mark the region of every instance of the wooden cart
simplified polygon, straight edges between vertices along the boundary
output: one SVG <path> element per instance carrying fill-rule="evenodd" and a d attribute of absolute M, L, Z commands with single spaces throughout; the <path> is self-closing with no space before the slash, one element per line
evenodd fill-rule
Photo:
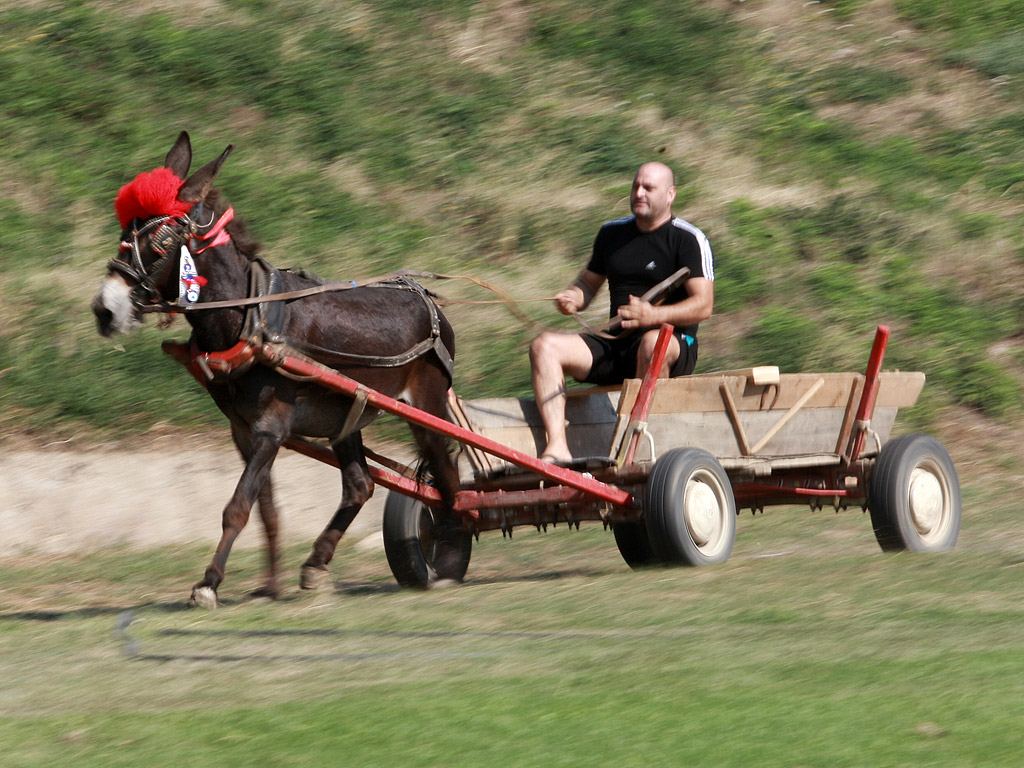
<path fill-rule="evenodd" d="M 389 488 L 383 523 L 385 551 L 395 577 L 402 585 L 427 587 L 439 579 L 462 580 L 468 567 L 473 537 L 484 531 L 599 521 L 611 529 L 624 560 L 633 567 L 661 564 L 702 565 L 724 562 L 732 552 L 738 510 L 797 503 L 868 508 L 876 537 L 883 550 L 940 551 L 954 547 L 960 528 L 961 502 L 957 473 L 945 448 L 931 436 L 915 434 L 889 440 L 898 409 L 914 405 L 922 389 L 924 373 L 881 371 L 889 330 L 879 326 L 865 373 L 781 374 L 772 366 L 667 379 L 627 380 L 621 387 L 570 390 L 567 408 L 568 438 L 576 460 L 564 467 L 535 459 L 545 437 L 534 401 L 521 398 L 465 400 L 450 396 L 452 424 L 387 398 L 344 377 L 286 357 L 271 361 L 297 374 L 318 376 L 328 388 L 368 399 L 368 404 L 447 435 L 461 444 L 461 487 L 455 503 L 460 525 L 446 524 L 438 511 L 440 496 L 429 484 L 400 471 L 386 458 L 371 454 L 384 468 L 372 468 L 375 481 Z M 288 446 L 332 464 L 334 456 L 320 446 L 293 440 Z M 665 325 L 652 370 L 659 370 L 671 329 Z"/>

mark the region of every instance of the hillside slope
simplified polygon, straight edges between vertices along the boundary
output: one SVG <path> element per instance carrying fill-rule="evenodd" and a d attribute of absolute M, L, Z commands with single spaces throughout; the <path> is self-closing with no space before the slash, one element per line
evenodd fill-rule
<path fill-rule="evenodd" d="M 1013 44 L 1024 25 L 1012 3 L 977 0 L 966 17 L 951 0 L 839 0 L 831 4 L 764 0 L 597 2 L 495 0 L 367 3 L 257 0 L 70 4 L 35 1 L 3 10 L 0 56 L 0 415 L 6 433 L 108 437 L 142 433 L 157 422 L 194 430 L 222 423 L 206 399 L 158 349 L 158 338 L 186 335 L 181 321 L 169 332 L 150 328 L 113 346 L 95 336 L 87 306 L 119 236 L 111 204 L 120 184 L 158 164 L 179 130 L 190 130 L 200 163 L 235 143 L 218 183 L 279 266 L 304 266 L 333 279 L 363 278 L 399 267 L 463 273 L 495 283 L 518 299 L 544 299 L 575 276 L 599 222 L 625 213 L 630 176 L 640 160 L 659 157 L 674 166 L 681 185 L 676 211 L 706 229 L 716 250 L 717 315 L 702 328 L 702 370 L 772 363 L 786 369 L 862 369 L 875 324 L 894 327 L 888 365 L 926 371 L 930 386 L 906 425 L 946 429 L 959 418 L 1018 425 L 1021 411 L 1024 163 L 1024 57 Z M 448 309 L 460 338 L 456 388 L 466 397 L 527 392 L 526 343 L 541 325 L 571 328 L 541 300 L 521 305 L 538 323 L 527 327 L 499 305 L 452 304 Z M 454 301 L 490 299 L 470 283 L 433 286 Z"/>

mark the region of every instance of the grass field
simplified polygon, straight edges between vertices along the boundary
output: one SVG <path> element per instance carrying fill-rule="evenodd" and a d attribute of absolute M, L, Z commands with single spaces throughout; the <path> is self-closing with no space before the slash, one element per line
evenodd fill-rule
<path fill-rule="evenodd" d="M 728 564 L 715 568 L 630 572 L 618 557 L 611 535 L 592 525 L 577 532 L 519 530 L 511 542 L 491 533 L 480 537 L 465 585 L 426 593 L 398 590 L 380 553 L 341 547 L 332 590 L 309 595 L 293 588 L 279 603 L 253 602 L 242 597 L 258 583 L 259 552 L 236 552 L 222 610 L 200 613 L 182 605 L 209 552 L 195 548 L 6 563 L 0 574 L 0 766 L 179 766 L 184 764 L 282 766 L 332 763 L 356 766 L 581 766 L 586 765 L 1019 766 L 1024 742 L 1019 726 L 1023 702 L 1024 551 L 1013 512 L 987 509 L 979 492 L 967 488 L 961 546 L 944 556 L 883 555 L 876 547 L 866 515 L 787 508 L 741 517 L 736 550 Z M 289 552 L 292 583 L 305 549 Z M 122 635 L 115 628 L 129 616 L 133 622 Z"/>
<path fill-rule="evenodd" d="M 957 551 L 941 556 L 882 555 L 865 515 L 789 509 L 741 517 L 736 551 L 724 567 L 629 572 L 601 527 L 482 536 L 464 586 L 422 594 L 396 588 L 381 553 L 341 545 L 332 589 L 309 595 L 294 587 L 306 546 L 288 551 L 290 592 L 275 604 L 244 599 L 259 582 L 260 553 L 237 551 L 216 613 L 183 608 L 211 547 L 0 560 L 0 766 L 488 766 L 1017 766 L 1024 763 L 1024 527 L 1019 520 L 1024 414 L 1024 15 L 1012 0 L 595 0 L 403 0 L 210 0 L 182 3 L 37 0 L 3 4 L 0 29 L 0 447 L 132 440 L 170 424 L 183 434 L 223 428 L 223 418 L 157 344 L 169 335 L 150 327 L 116 347 L 97 338 L 88 305 L 119 236 L 110 203 L 121 185 L 160 161 L 179 129 L 192 131 L 200 163 L 238 143 L 218 182 L 278 266 L 301 265 L 335 279 L 363 278 L 401 267 L 472 274 L 528 301 L 550 295 L 578 272 L 599 222 L 625 214 L 630 173 L 641 159 L 663 158 L 678 172 L 677 212 L 703 227 L 716 248 L 716 316 L 701 328 L 701 372 L 769 363 L 790 370 L 862 370 L 875 324 L 894 328 L 886 367 L 925 371 L 930 384 L 902 425 L 940 434 L 956 458 L 964 489 L 964 526 Z M 527 393 L 526 344 L 537 329 L 511 322 L 503 308 L 455 305 L 448 309 L 460 338 L 456 388 L 464 398 Z M 543 326 L 558 322 L 546 300 L 526 307 Z M 491 297 L 452 286 L 455 301 Z"/>

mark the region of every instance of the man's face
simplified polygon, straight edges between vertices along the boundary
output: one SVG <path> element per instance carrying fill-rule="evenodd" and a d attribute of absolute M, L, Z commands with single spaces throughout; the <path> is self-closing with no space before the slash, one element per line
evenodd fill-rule
<path fill-rule="evenodd" d="M 632 212 L 640 220 L 650 222 L 657 222 L 666 217 L 669 213 L 675 190 L 671 183 L 670 175 L 664 170 L 656 166 L 642 166 L 633 182 L 630 199 Z"/>

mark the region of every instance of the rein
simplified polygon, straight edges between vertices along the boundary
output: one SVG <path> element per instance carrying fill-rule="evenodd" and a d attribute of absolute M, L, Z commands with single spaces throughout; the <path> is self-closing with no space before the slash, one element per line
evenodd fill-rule
<path fill-rule="evenodd" d="M 689 277 L 691 270 L 687 267 L 683 267 L 654 286 L 642 295 L 640 299 L 657 306 L 663 303 L 665 299 Z M 618 339 L 633 333 L 636 329 L 623 329 L 621 325 L 621 319 L 617 317 L 610 318 L 603 324 L 597 327 L 590 326 L 577 312 L 572 315 L 588 332 L 600 337 L 613 340 Z"/>
<path fill-rule="evenodd" d="M 501 298 L 496 300 L 478 301 L 468 301 L 439 299 L 438 303 L 444 306 L 452 304 L 503 304 L 519 319 L 527 324 L 536 326 L 538 322 L 516 309 L 515 304 L 528 302 L 553 301 L 553 297 L 546 297 L 530 299 L 513 299 L 496 287 L 477 278 L 467 275 L 451 275 L 408 269 L 403 269 L 359 281 L 354 280 L 326 283 L 303 289 L 267 295 L 199 303 L 185 306 L 164 302 L 154 302 L 137 307 L 140 313 L 163 313 L 180 312 L 187 313 L 228 308 L 245 307 L 279 301 L 289 301 L 329 292 L 341 291 L 386 282 L 403 277 L 423 279 L 449 280 L 458 279 L 474 283 L 490 291 Z"/>
<path fill-rule="evenodd" d="M 182 313 L 229 308 L 247 307 L 273 302 L 292 301 L 310 296 L 378 284 L 402 278 L 446 280 L 460 279 L 473 283 L 497 295 L 497 300 L 438 300 L 440 305 L 463 304 L 502 304 L 524 324 L 535 327 L 541 324 L 516 308 L 519 303 L 553 301 L 554 297 L 526 299 L 513 299 L 495 286 L 470 275 L 451 275 L 408 269 L 398 270 L 358 282 L 354 280 L 324 283 L 303 289 L 258 296 L 198 303 L 169 303 L 161 296 L 157 285 L 165 279 L 173 261 L 175 245 L 183 246 L 187 241 L 189 253 L 200 254 L 211 248 L 226 244 L 232 239 L 226 228 L 234 217 L 234 210 L 231 206 L 214 222 L 212 216 L 209 224 L 199 224 L 186 214 L 182 216 L 158 216 L 145 221 L 140 228 L 132 231 L 132 241 L 122 241 L 121 249 L 131 251 L 131 263 L 115 257 L 108 264 L 108 269 L 119 272 L 137 283 L 151 299 L 147 302 L 136 302 L 139 313 Z M 657 305 L 688 278 L 690 270 L 684 267 L 646 292 L 641 298 Z M 618 318 L 612 318 L 598 327 L 591 326 L 577 312 L 572 317 L 590 333 L 607 338 L 617 338 L 626 335 Z M 138 238 L 152 230 L 155 243 L 154 249 L 163 256 L 147 271 L 142 262 Z M 168 220 L 183 225 L 183 231 L 177 233 L 167 224 Z M 210 227 L 205 234 L 197 234 L 199 228 Z"/>

